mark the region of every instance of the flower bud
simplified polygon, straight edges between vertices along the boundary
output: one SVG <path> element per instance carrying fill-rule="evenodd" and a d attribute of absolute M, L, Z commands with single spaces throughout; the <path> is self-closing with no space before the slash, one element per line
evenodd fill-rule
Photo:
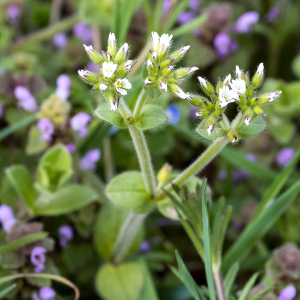
<path fill-rule="evenodd" d="M 125 61 L 128 54 L 129 47 L 127 43 L 126 43 L 123 45 L 122 46 L 117 53 L 115 57 L 115 63 L 120 64 L 124 62 Z"/>
<path fill-rule="evenodd" d="M 169 87 L 170 91 L 178 97 L 182 99 L 189 99 L 187 100 L 191 99 L 191 95 L 187 93 L 186 93 L 182 90 L 181 90 L 177 84 L 170 84 Z"/>
<path fill-rule="evenodd" d="M 87 70 L 78 70 L 78 73 L 81 78 L 85 81 L 90 84 L 95 84 L 99 81 L 99 77 L 95 74 Z"/>
<path fill-rule="evenodd" d="M 184 47 L 183 47 L 180 49 L 172 53 L 169 57 L 170 60 L 174 59 L 173 63 L 176 63 L 183 58 L 183 57 L 190 47 L 189 45 Z"/>
<path fill-rule="evenodd" d="M 253 94 L 253 87 L 250 85 L 248 85 L 248 87 L 246 89 L 245 95 L 249 97 Z"/>
<path fill-rule="evenodd" d="M 145 85 L 151 85 L 155 83 L 155 77 L 147 77 L 144 81 Z"/>
<path fill-rule="evenodd" d="M 200 83 L 200 85 L 202 89 L 206 94 L 210 96 L 214 95 L 214 89 L 212 85 L 205 79 L 199 76 L 198 79 Z"/>
<path fill-rule="evenodd" d="M 208 99 L 204 97 L 197 95 L 191 95 L 191 99 L 188 100 L 190 104 L 194 106 L 199 108 L 203 106 L 203 101 L 208 101 Z"/>
<path fill-rule="evenodd" d="M 184 78 L 193 73 L 200 68 L 194 67 L 191 68 L 182 68 L 178 69 L 174 72 L 174 76 L 176 79 L 180 79 Z"/>
<path fill-rule="evenodd" d="M 250 108 L 248 108 L 244 113 L 243 115 L 245 124 L 248 126 L 253 118 L 254 114 L 253 110 Z"/>
<path fill-rule="evenodd" d="M 159 78 L 157 82 L 158 86 L 158 88 L 162 91 L 163 91 L 167 92 L 168 88 L 167 82 L 162 78 Z"/>
<path fill-rule="evenodd" d="M 255 106 L 253 110 L 254 110 L 255 114 L 260 115 L 258 116 L 263 115 L 263 110 L 260 106 L 256 105 L 258 106 Z"/>
<path fill-rule="evenodd" d="M 158 62 L 159 64 L 159 56 L 157 52 L 150 52 L 149 57 L 150 60 L 157 64 Z"/>
<path fill-rule="evenodd" d="M 223 85 L 228 85 L 228 87 L 231 81 L 231 74 L 228 74 L 225 78 L 223 82 Z"/>
<path fill-rule="evenodd" d="M 173 66 L 168 66 L 170 67 L 165 68 L 162 70 L 162 74 L 164 77 L 168 77 L 172 72 L 174 68 Z"/>
<path fill-rule="evenodd" d="M 236 131 L 232 130 L 230 130 L 227 135 L 228 139 L 233 143 L 236 143 L 238 141 L 238 137 Z"/>
<path fill-rule="evenodd" d="M 272 102 L 278 99 L 279 99 L 280 95 L 281 95 L 282 91 L 276 91 L 274 92 L 262 95 L 259 99 L 259 102 L 264 105 L 265 104 Z"/>
<path fill-rule="evenodd" d="M 216 120 L 214 116 L 210 116 L 207 120 L 206 123 L 206 127 L 208 135 L 212 135 L 211 134 L 214 128 L 216 121 Z"/>
<path fill-rule="evenodd" d="M 207 110 L 205 109 L 199 109 L 195 114 L 197 117 L 202 118 L 206 118 L 209 114 Z"/>
<path fill-rule="evenodd" d="M 103 61 L 103 56 L 94 50 L 92 46 L 90 45 L 91 46 L 86 46 L 84 43 L 83 45 L 90 59 L 96 64 L 100 65 Z"/>
<path fill-rule="evenodd" d="M 263 80 L 264 72 L 264 67 L 263 63 L 259 63 L 261 64 L 259 65 L 257 70 L 254 76 L 253 75 L 252 84 L 254 88 L 258 88 L 261 84 Z"/>
<path fill-rule="evenodd" d="M 154 66 L 154 64 L 149 58 L 147 61 L 147 67 L 148 73 L 153 74 L 155 74 L 157 72 L 157 68 L 155 64 Z"/>
<path fill-rule="evenodd" d="M 253 106 L 258 105 L 259 101 L 259 98 L 257 97 L 255 97 L 250 100 L 250 104 Z"/>
<path fill-rule="evenodd" d="M 236 70 L 235 74 L 237 79 L 242 79 L 242 72 L 239 67 L 240 66 L 236 66 Z"/>
<path fill-rule="evenodd" d="M 116 54 L 116 50 L 117 46 L 115 35 L 114 33 L 110 33 L 109 35 L 108 42 L 108 46 L 107 51 L 113 58 Z"/>
<path fill-rule="evenodd" d="M 171 165 L 170 165 L 166 163 L 160 170 L 158 173 L 157 178 L 158 182 L 162 184 L 166 182 L 168 179 L 171 173 L 172 169 Z"/>
<path fill-rule="evenodd" d="M 119 99 L 118 95 L 110 92 L 107 97 L 109 103 L 111 108 L 111 110 L 116 111 L 118 109 L 119 103 Z"/>

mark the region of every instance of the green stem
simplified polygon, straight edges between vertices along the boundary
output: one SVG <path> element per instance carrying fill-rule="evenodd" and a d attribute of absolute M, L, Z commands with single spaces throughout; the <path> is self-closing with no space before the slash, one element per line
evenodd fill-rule
<path fill-rule="evenodd" d="M 144 89 L 142 89 L 141 93 L 140 93 L 136 103 L 135 105 L 134 112 L 134 119 L 137 120 L 139 119 L 143 106 L 147 99 L 147 95 Z"/>
<path fill-rule="evenodd" d="M 18 49 L 36 42 L 48 39 L 55 35 L 57 33 L 63 31 L 65 31 L 71 28 L 77 23 L 78 23 L 80 19 L 78 15 L 77 14 L 75 15 L 65 19 L 62 21 L 56 23 L 29 35 L 11 46 L 10 49 L 12 51 L 18 50 Z"/>
<path fill-rule="evenodd" d="M 142 224 L 144 220 L 148 214 L 139 214 L 133 213 L 131 212 L 123 224 L 116 241 L 114 246 L 113 253 L 113 260 L 115 264 L 118 264 L 123 261 L 127 254 L 138 231 Z"/>
<path fill-rule="evenodd" d="M 217 296 L 218 300 L 226 300 L 225 292 L 223 284 L 223 282 L 219 268 L 213 266 L 213 274 L 215 285 Z"/>
<path fill-rule="evenodd" d="M 114 176 L 114 166 L 112 154 L 112 150 L 110 137 L 106 136 L 103 142 L 104 158 L 105 174 L 106 182 L 110 182 Z"/>
<path fill-rule="evenodd" d="M 197 158 L 191 165 L 175 178 L 172 182 L 167 185 L 165 189 L 170 192 L 171 192 L 172 188 L 172 184 L 174 184 L 179 185 L 183 183 L 189 178 L 200 171 L 202 169 L 229 143 L 229 141 L 226 137 L 224 140 L 220 141 L 216 141 L 211 144 L 202 155 Z"/>

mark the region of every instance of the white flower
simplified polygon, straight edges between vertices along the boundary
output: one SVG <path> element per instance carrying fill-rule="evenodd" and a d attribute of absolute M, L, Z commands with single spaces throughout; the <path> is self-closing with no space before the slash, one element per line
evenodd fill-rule
<path fill-rule="evenodd" d="M 178 87 L 178 89 L 175 93 L 178 97 L 182 99 L 186 99 L 190 100 L 191 99 L 191 95 L 190 95 L 187 93 L 186 93 Z"/>
<path fill-rule="evenodd" d="M 246 116 L 244 120 L 246 125 L 248 126 L 250 124 L 250 120 L 251 120 L 249 116 Z"/>
<path fill-rule="evenodd" d="M 144 80 L 144 83 L 147 85 L 151 83 L 152 81 L 148 78 Z"/>
<path fill-rule="evenodd" d="M 230 84 L 231 78 L 231 74 L 228 74 L 224 80 L 224 84 L 228 84 L 226 85 Z"/>
<path fill-rule="evenodd" d="M 256 72 L 259 76 L 263 74 L 264 70 L 264 66 L 263 63 L 260 63 L 258 67 L 257 72 Z"/>
<path fill-rule="evenodd" d="M 100 90 L 104 91 L 105 90 L 107 89 L 107 85 L 103 83 L 101 83 L 100 86 Z"/>
<path fill-rule="evenodd" d="M 198 70 L 200 68 L 196 67 L 191 67 L 189 70 L 188 74 L 190 74 Z"/>
<path fill-rule="evenodd" d="M 282 92 L 283 91 L 274 91 L 276 92 L 269 93 L 268 96 L 269 102 L 272 102 L 278 99 L 280 96 Z"/>
<path fill-rule="evenodd" d="M 186 46 L 182 48 L 181 48 L 180 52 L 183 54 L 184 54 L 189 50 L 190 46 L 191 45 L 188 45 Z"/>
<path fill-rule="evenodd" d="M 108 78 L 112 77 L 114 73 L 117 68 L 117 64 L 115 64 L 112 62 L 104 62 L 102 65 L 102 70 L 104 77 Z"/>
<path fill-rule="evenodd" d="M 241 94 L 245 94 L 246 90 L 246 82 L 244 80 L 240 79 L 235 79 L 237 80 L 232 80 L 232 82 L 230 84 L 231 88 L 235 91 Z"/>
<path fill-rule="evenodd" d="M 168 88 L 167 83 L 165 82 L 160 81 L 160 85 L 161 89 L 167 92 Z"/>
<path fill-rule="evenodd" d="M 131 83 L 125 78 L 121 79 L 120 77 L 115 83 L 116 90 L 121 94 L 126 96 L 127 92 L 126 90 L 130 90 L 132 87 Z"/>
<path fill-rule="evenodd" d="M 198 79 L 200 83 L 200 85 L 203 85 L 206 89 L 207 87 L 207 83 L 205 79 L 199 76 Z"/>
<path fill-rule="evenodd" d="M 127 43 L 126 43 L 124 44 L 123 44 L 120 50 L 124 52 L 124 57 L 126 57 L 128 53 L 129 47 Z"/>
<path fill-rule="evenodd" d="M 92 73 L 86 70 L 78 70 L 78 73 L 80 77 L 85 78 L 91 74 Z"/>
<path fill-rule="evenodd" d="M 84 47 L 86 52 L 88 53 L 92 53 L 93 52 L 93 48 L 92 45 L 88 46 L 87 47 L 84 43 L 83 45 Z"/>
<path fill-rule="evenodd" d="M 157 32 L 152 32 L 152 43 L 153 49 L 154 51 L 159 53 L 160 52 L 164 53 L 170 48 L 173 35 L 163 34 L 160 38 Z"/>
<path fill-rule="evenodd" d="M 111 33 L 109 34 L 108 43 L 113 45 L 116 44 L 116 40 L 115 35 L 114 33 Z"/>
<path fill-rule="evenodd" d="M 241 79 L 241 77 L 242 73 L 239 67 L 240 66 L 236 66 L 236 78 Z"/>
<path fill-rule="evenodd" d="M 158 53 L 154 52 L 152 53 L 152 57 L 155 61 L 158 57 Z"/>
<path fill-rule="evenodd" d="M 153 67 L 154 65 L 152 61 L 148 59 L 147 62 L 147 66 L 149 67 Z"/>
<path fill-rule="evenodd" d="M 211 125 L 207 127 L 207 130 L 209 136 L 212 132 L 214 125 L 214 123 L 211 124 Z"/>
<path fill-rule="evenodd" d="M 228 86 L 224 86 L 224 87 L 219 89 L 219 93 L 220 107 L 224 107 L 229 103 L 233 102 L 239 98 L 238 94 L 234 91 L 229 89 L 229 87 Z"/>

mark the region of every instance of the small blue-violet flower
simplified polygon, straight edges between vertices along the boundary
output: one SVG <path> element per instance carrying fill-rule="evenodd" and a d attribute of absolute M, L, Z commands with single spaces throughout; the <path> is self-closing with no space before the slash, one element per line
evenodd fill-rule
<path fill-rule="evenodd" d="M 17 26 L 19 24 L 20 20 L 20 18 L 21 12 L 19 7 L 15 5 L 12 5 L 8 7 L 6 11 L 6 18 L 9 23 L 13 26 Z"/>
<path fill-rule="evenodd" d="M 168 119 L 168 123 L 172 125 L 177 125 L 179 123 L 181 116 L 181 112 L 178 106 L 177 106 L 173 104 L 169 105 L 166 111 L 166 114 Z"/>
<path fill-rule="evenodd" d="M 3 229 L 6 233 L 9 233 L 13 227 L 16 222 L 13 211 L 10 207 L 4 204 L 2 205 L 0 205 L 0 221 L 2 225 Z"/>
<path fill-rule="evenodd" d="M 184 12 L 180 13 L 177 19 L 178 23 L 180 24 L 184 24 L 189 22 L 195 18 L 196 16 L 196 14 L 192 12 L 188 11 L 182 11 Z"/>
<path fill-rule="evenodd" d="M 168 12 L 172 4 L 172 0 L 164 0 L 163 4 L 162 13 L 164 15 L 166 15 Z"/>
<path fill-rule="evenodd" d="M 52 136 L 55 130 L 55 128 L 52 122 L 48 118 L 44 118 L 38 121 L 40 122 L 37 123 L 37 127 L 40 132 L 42 133 L 41 140 L 44 141 L 52 141 Z"/>
<path fill-rule="evenodd" d="M 271 7 L 266 14 L 265 17 L 264 17 L 267 22 L 272 23 L 276 23 L 280 14 L 280 9 L 277 7 Z"/>
<path fill-rule="evenodd" d="M 72 118 L 70 122 L 71 127 L 74 131 L 78 131 L 81 138 L 85 136 L 89 131 L 87 127 L 87 125 L 91 120 L 91 116 L 88 114 L 84 112 L 81 112 L 72 117 Z"/>
<path fill-rule="evenodd" d="M 231 43 L 232 45 L 231 39 L 229 35 L 223 32 L 220 33 L 215 36 L 214 41 L 214 45 L 220 58 L 227 56 L 231 51 Z"/>
<path fill-rule="evenodd" d="M 56 292 L 50 287 L 46 286 L 41 288 L 39 293 L 41 300 L 55 300 Z"/>
<path fill-rule="evenodd" d="M 293 285 L 289 285 L 282 289 L 282 291 L 280 293 L 279 298 L 278 296 L 277 300 L 291 300 L 295 298 L 296 294 L 296 289 Z"/>
<path fill-rule="evenodd" d="M 65 145 L 65 146 L 70 153 L 73 153 L 74 152 L 76 148 L 74 144 L 70 143 L 68 144 Z"/>
<path fill-rule="evenodd" d="M 293 158 L 295 154 L 295 151 L 291 148 L 283 148 L 278 154 L 276 158 L 277 164 L 283 167 L 284 167 L 288 166 L 290 162 Z"/>
<path fill-rule="evenodd" d="M 235 24 L 235 31 L 239 33 L 250 33 L 252 30 L 252 26 L 259 21 L 259 14 L 255 11 L 250 11 L 245 13 L 239 17 Z"/>
<path fill-rule="evenodd" d="M 108 134 L 110 137 L 113 136 L 118 132 L 119 128 L 119 127 L 113 125 L 110 129 L 108 133 Z"/>
<path fill-rule="evenodd" d="M 101 151 L 97 149 L 92 149 L 94 150 L 89 151 L 81 160 L 79 164 L 79 168 L 82 170 L 95 170 L 96 168 L 96 164 L 99 160 L 101 155 Z"/>
<path fill-rule="evenodd" d="M 38 107 L 35 99 L 28 89 L 22 86 L 17 86 L 14 91 L 15 98 L 16 97 L 19 101 L 18 105 L 22 108 L 27 111 L 32 111 L 34 112 L 38 110 Z"/>
<path fill-rule="evenodd" d="M 59 49 L 64 49 L 68 44 L 68 36 L 67 38 L 66 34 L 62 33 L 56 33 L 58 34 L 54 35 L 53 40 L 54 45 Z"/>
<path fill-rule="evenodd" d="M 99 72 L 99 68 L 95 63 L 91 62 L 89 62 L 86 67 L 88 71 L 95 73 Z"/>
<path fill-rule="evenodd" d="M 1 104 L 0 106 L 0 119 L 3 115 L 4 110 L 3 112 L 3 106 Z"/>
<path fill-rule="evenodd" d="M 45 269 L 46 255 L 45 257 L 46 249 L 40 246 L 37 246 L 32 250 L 31 255 L 31 259 L 30 257 L 31 262 L 35 267 L 34 271 L 37 273 L 41 272 Z"/>
<path fill-rule="evenodd" d="M 73 34 L 77 37 L 82 41 L 82 43 L 86 44 L 90 44 L 92 41 L 92 31 L 91 27 L 86 24 L 82 22 L 80 22 L 75 25 L 73 29 Z"/>
<path fill-rule="evenodd" d="M 55 94 L 61 99 L 65 101 L 66 101 L 69 96 L 70 92 L 71 81 L 68 75 L 63 74 L 58 77 L 56 82 L 57 84 L 57 88 Z"/>
<path fill-rule="evenodd" d="M 62 248 L 66 248 L 68 244 L 68 242 L 72 240 L 74 235 L 72 227 L 69 225 L 63 225 L 58 229 L 59 235 L 59 243 Z"/>
<path fill-rule="evenodd" d="M 257 161 L 257 158 L 255 154 L 251 153 L 247 153 L 246 157 L 248 161 L 252 161 L 253 162 Z"/>

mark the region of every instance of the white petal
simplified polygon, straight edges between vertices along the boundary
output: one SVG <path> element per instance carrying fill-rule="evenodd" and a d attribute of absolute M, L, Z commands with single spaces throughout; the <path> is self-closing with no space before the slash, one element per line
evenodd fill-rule
<path fill-rule="evenodd" d="M 84 43 L 83 45 L 84 47 L 86 52 L 88 53 L 92 53 L 93 52 L 93 48 L 92 45 L 88 46 L 87 47 Z"/>
<path fill-rule="evenodd" d="M 206 88 L 207 88 L 207 84 L 205 79 L 199 76 L 198 79 L 201 85 L 202 85 Z"/>
<path fill-rule="evenodd" d="M 102 83 L 101 85 L 100 83 L 100 90 L 104 90 L 103 91 L 107 89 L 107 85 Z"/>

